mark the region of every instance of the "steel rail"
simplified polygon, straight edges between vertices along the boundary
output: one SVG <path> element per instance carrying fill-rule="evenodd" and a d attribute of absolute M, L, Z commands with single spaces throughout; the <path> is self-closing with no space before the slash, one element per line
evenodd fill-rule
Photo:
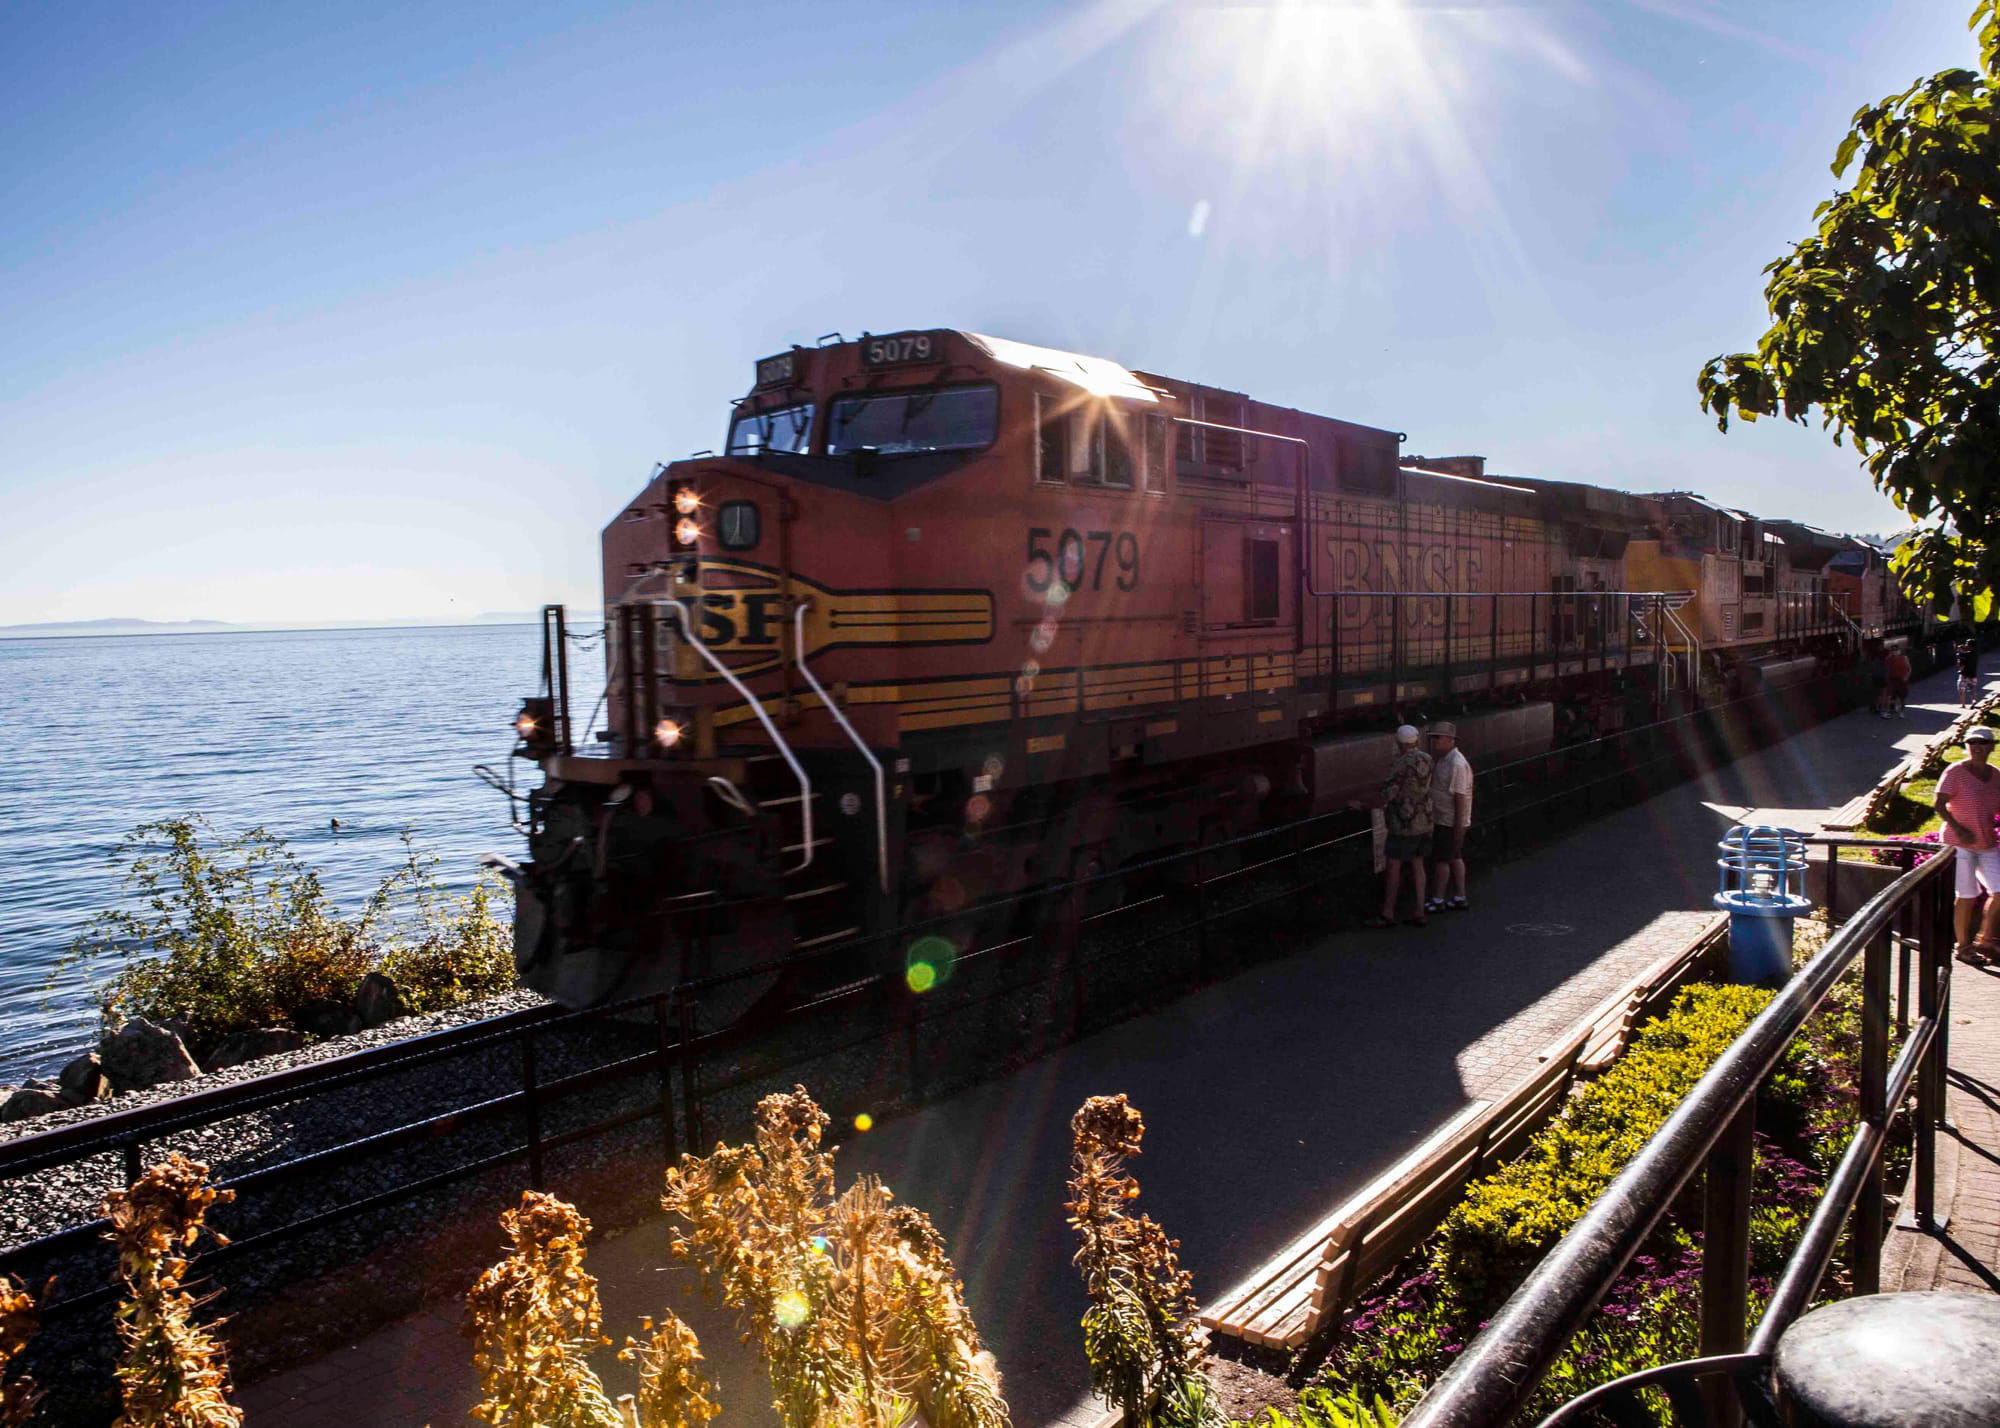
<path fill-rule="evenodd" d="M 1541 1377 L 1703 1162 L 1710 1149 L 1749 1101 L 1798 1031 L 1871 941 L 1889 931 L 1895 917 L 1948 861 L 1933 858 L 1878 892 L 1771 1001 L 1562 1240 L 1558 1242 L 1405 1420 L 1403 1428 L 1483 1428 L 1511 1421 L 1527 1401 Z"/>

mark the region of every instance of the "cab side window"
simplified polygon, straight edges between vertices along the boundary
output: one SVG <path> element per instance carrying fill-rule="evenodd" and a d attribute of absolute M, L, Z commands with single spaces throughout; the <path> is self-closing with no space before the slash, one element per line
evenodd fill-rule
<path fill-rule="evenodd" d="M 1061 410 L 1058 400 L 1052 395 L 1037 393 L 1035 399 L 1037 443 L 1036 448 L 1036 480 L 1043 483 L 1062 483 L 1067 480 L 1070 463 L 1071 428 L 1073 424 L 1072 415 Z"/>

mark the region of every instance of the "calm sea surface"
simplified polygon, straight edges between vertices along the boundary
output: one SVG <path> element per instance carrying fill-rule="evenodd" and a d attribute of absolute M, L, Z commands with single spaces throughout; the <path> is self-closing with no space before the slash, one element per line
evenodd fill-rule
<path fill-rule="evenodd" d="M 261 826 L 285 837 L 343 907 L 355 907 L 401 861 L 404 826 L 441 859 L 439 879 L 455 889 L 473 882 L 480 852 L 522 853 L 504 798 L 472 775 L 475 762 L 505 770 L 519 697 L 534 690 L 539 672 L 539 630 L 511 625 L 423 629 L 0 640 L 0 680 L 8 749 L 0 757 L 0 1083 L 51 1072 L 89 1042 L 95 1025 L 89 984 L 106 969 L 71 966 L 45 990 L 64 952 L 92 913 L 118 903 L 121 889 L 108 857 L 123 835 L 142 822 L 182 814 L 203 814 L 224 834 Z M 515 765 L 524 790 L 533 768 Z"/>

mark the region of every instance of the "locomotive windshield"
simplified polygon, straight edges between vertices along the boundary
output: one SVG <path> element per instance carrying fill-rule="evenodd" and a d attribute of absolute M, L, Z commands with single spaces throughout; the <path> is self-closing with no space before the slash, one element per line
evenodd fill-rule
<path fill-rule="evenodd" d="M 832 403 L 827 445 L 828 455 L 840 455 L 868 448 L 887 455 L 980 448 L 990 444 L 996 433 L 998 398 L 993 385 L 893 394 L 843 397 Z"/>
<path fill-rule="evenodd" d="M 725 454 L 756 454 L 767 451 L 785 453 L 804 453 L 808 450 L 814 409 L 812 402 L 740 414 L 731 422 Z"/>

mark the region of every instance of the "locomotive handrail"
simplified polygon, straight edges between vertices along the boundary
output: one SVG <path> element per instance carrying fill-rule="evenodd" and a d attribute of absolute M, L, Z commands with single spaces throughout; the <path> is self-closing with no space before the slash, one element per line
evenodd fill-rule
<path fill-rule="evenodd" d="M 878 874 L 882 893 L 889 893 L 889 864 L 886 813 L 885 775 L 880 761 L 862 740 L 845 715 L 808 667 L 804 631 L 804 619 L 812 600 L 808 598 L 798 602 L 794 611 L 794 655 L 800 672 L 831 715 L 872 768 L 875 784 L 878 845 Z"/>
<path fill-rule="evenodd" d="M 672 608 L 678 616 L 679 633 L 728 684 L 741 696 L 772 739 L 774 746 L 787 763 L 800 787 L 803 850 L 801 863 L 787 871 L 798 872 L 809 866 L 814 858 L 813 796 L 810 778 L 763 705 L 735 673 L 695 633 L 692 620 L 684 603 L 673 597 L 648 597 L 651 603 Z"/>

